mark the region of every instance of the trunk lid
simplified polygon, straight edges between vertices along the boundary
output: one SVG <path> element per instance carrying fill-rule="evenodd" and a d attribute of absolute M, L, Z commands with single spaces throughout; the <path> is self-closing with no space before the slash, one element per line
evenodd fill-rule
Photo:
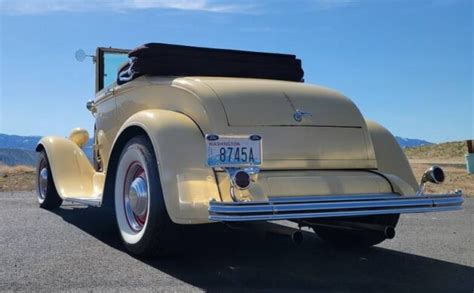
<path fill-rule="evenodd" d="M 240 135 L 257 134 L 262 137 L 262 145 L 263 169 L 274 170 L 293 169 L 376 169 L 377 164 L 371 139 L 364 119 L 357 107 L 347 98 L 333 90 L 301 83 L 259 79 L 203 77 L 181 79 L 180 85 L 192 90 L 206 106 L 206 119 L 213 122 L 207 127 L 203 126 L 203 132 L 230 135 Z M 300 122 L 293 118 L 297 109 L 309 113 Z"/>
<path fill-rule="evenodd" d="M 214 79 L 205 81 L 214 91 L 222 103 L 227 117 L 228 126 L 318 126 L 341 127 L 362 127 L 365 123 L 363 118 L 359 111 L 350 100 L 335 92 L 325 88 L 298 83 L 267 80 L 245 79 Z M 303 113 L 301 122 L 294 118 L 297 111 Z"/>

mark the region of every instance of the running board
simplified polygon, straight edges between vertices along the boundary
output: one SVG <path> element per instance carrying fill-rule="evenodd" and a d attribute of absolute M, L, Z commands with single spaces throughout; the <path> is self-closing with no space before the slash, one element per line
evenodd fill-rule
<path fill-rule="evenodd" d="M 67 201 L 74 203 L 82 204 L 95 207 L 100 207 L 101 205 L 101 198 L 65 198 L 62 200 Z"/>
<path fill-rule="evenodd" d="M 463 200 L 462 191 L 449 194 L 426 194 L 419 196 L 401 196 L 397 194 L 368 194 L 346 195 L 322 196 L 270 197 L 268 201 L 250 202 L 223 202 L 211 201 L 209 208 L 209 219 L 213 221 L 230 222 L 261 221 L 284 220 L 296 219 L 362 216 L 389 214 L 416 213 L 449 211 L 462 209 Z"/>

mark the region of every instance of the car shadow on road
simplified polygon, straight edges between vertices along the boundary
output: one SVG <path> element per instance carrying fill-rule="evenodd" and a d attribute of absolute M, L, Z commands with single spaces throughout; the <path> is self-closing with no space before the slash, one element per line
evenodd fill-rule
<path fill-rule="evenodd" d="M 191 285 L 210 291 L 240 291 L 244 290 L 293 291 L 405 291 L 458 292 L 474 292 L 474 268 L 457 264 L 379 247 L 363 250 L 345 250 L 333 248 L 321 242 L 314 233 L 304 232 L 304 242 L 298 246 L 292 243 L 286 229 L 284 233 L 263 233 L 262 228 L 241 230 L 229 229 L 222 225 L 203 225 L 188 229 L 180 241 L 182 245 L 168 256 L 148 259 L 136 258 L 152 267 Z M 66 221 L 113 248 L 125 252 L 118 234 L 113 213 L 96 208 L 77 208 L 67 207 L 53 211 Z"/>

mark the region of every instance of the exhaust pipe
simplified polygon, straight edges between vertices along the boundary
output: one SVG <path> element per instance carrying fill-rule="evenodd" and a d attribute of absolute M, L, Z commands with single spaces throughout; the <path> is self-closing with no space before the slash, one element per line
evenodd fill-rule
<path fill-rule="evenodd" d="M 395 228 L 390 226 L 386 226 L 385 230 L 384 231 L 385 237 L 388 239 L 393 239 L 395 236 L 396 235 Z"/>
<path fill-rule="evenodd" d="M 298 246 L 302 244 L 304 239 L 303 233 L 299 230 L 297 231 L 296 231 L 291 235 L 291 239 L 295 245 L 299 245 Z"/>
<path fill-rule="evenodd" d="M 388 239 L 393 239 L 396 234 L 395 228 L 391 226 L 367 223 L 358 222 L 340 221 L 316 221 L 314 222 L 306 222 L 304 223 L 310 226 L 318 226 L 336 229 L 354 230 L 363 231 L 367 231 L 377 233 L 381 233 Z"/>

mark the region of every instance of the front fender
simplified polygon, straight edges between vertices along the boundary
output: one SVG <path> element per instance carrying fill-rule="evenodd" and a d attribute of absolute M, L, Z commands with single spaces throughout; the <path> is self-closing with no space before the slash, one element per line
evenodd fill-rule
<path fill-rule="evenodd" d="M 128 119 L 120 129 L 117 139 L 130 127 L 139 127 L 144 130 L 152 142 L 157 160 L 164 199 L 169 216 L 173 222 L 181 224 L 190 224 L 207 223 L 209 202 L 212 199 L 220 200 L 220 196 L 216 182 L 214 171 L 205 165 L 205 158 L 206 154 L 204 137 L 200 129 L 192 119 L 181 113 L 165 110 L 145 110 L 135 114 Z"/>
<path fill-rule="evenodd" d="M 94 179 L 95 171 L 84 152 L 73 142 L 65 138 L 52 136 L 48 136 L 42 138 L 39 142 L 36 149 L 38 151 L 44 150 L 47 155 L 55 186 L 61 198 L 95 198 L 100 197 L 102 190 L 102 184 L 98 184 Z"/>

